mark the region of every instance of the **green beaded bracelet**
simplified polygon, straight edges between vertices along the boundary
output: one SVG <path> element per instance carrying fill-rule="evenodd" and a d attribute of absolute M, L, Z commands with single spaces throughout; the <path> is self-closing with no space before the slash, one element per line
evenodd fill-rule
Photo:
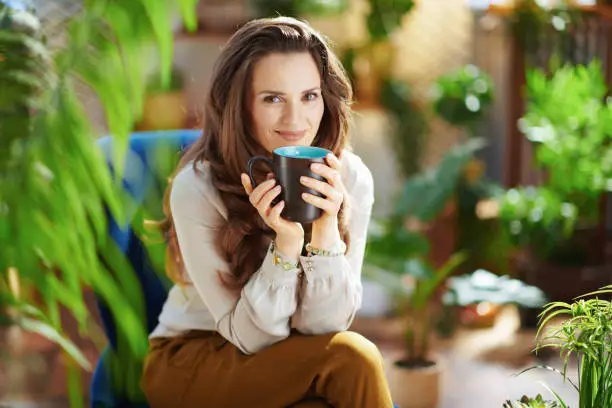
<path fill-rule="evenodd" d="M 274 243 L 275 242 L 272 242 L 270 250 L 271 250 L 273 257 L 273 261 L 274 265 L 280 266 L 283 270 L 288 271 L 294 270 L 299 268 L 299 261 L 294 262 L 286 261 L 280 256 L 276 250 Z"/>
<path fill-rule="evenodd" d="M 312 246 L 309 242 L 305 248 L 309 255 L 310 256 L 314 256 L 316 255 L 326 257 L 334 257 L 344 255 L 346 250 L 346 245 L 342 240 L 332 250 L 325 250 L 317 248 L 312 247 Z"/>

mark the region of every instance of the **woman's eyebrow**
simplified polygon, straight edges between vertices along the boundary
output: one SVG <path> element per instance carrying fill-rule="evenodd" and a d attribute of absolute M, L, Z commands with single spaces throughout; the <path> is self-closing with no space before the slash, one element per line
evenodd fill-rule
<path fill-rule="evenodd" d="M 263 90 L 258 93 L 259 94 L 273 94 L 282 96 L 287 94 L 283 93 L 285 92 L 270 90 Z M 315 91 L 319 91 L 322 89 L 319 87 L 314 87 L 309 89 L 308 89 L 301 92 L 302 94 L 311 92 Z"/>

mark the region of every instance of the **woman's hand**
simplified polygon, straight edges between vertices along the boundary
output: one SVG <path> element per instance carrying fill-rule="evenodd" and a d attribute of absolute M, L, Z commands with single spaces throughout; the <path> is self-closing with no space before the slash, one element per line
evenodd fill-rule
<path fill-rule="evenodd" d="M 304 231 L 301 224 L 285 220 L 280 216 L 285 204 L 283 200 L 272 207 L 272 202 L 281 192 L 281 186 L 276 184 L 276 179 L 269 179 L 261 183 L 253 189 L 249 176 L 243 173 L 241 176 L 242 183 L 251 203 L 258 211 L 265 223 L 276 233 L 275 244 L 278 251 L 282 254 L 293 259 L 297 259 L 301 253 L 304 242 Z"/>
<path fill-rule="evenodd" d="M 326 197 L 323 198 L 305 192 L 302 197 L 305 201 L 324 211 L 320 218 L 313 222 L 311 246 L 320 249 L 327 249 L 333 246 L 341 239 L 338 226 L 338 214 L 347 194 L 346 190 L 341 177 L 341 162 L 335 155 L 329 154 L 326 158 L 326 164 L 318 163 L 311 164 L 311 169 L 314 173 L 323 177 L 327 182 L 321 181 L 307 177 L 302 177 L 300 181 L 303 185 L 312 189 L 320 193 Z"/>

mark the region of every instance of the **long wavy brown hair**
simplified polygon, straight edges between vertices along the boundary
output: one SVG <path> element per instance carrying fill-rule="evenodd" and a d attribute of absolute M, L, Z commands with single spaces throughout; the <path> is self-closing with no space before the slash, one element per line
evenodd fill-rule
<path fill-rule="evenodd" d="M 204 162 L 209 165 L 213 185 L 218 191 L 228 213 L 228 220 L 218 232 L 218 251 L 229 266 L 231 280 L 224 279 L 225 284 L 233 288 L 241 288 L 260 266 L 274 233 L 263 221 L 248 199 L 240 180 L 240 174 L 246 171 L 246 164 L 251 157 L 257 155 L 270 155 L 260 144 L 251 129 L 250 116 L 247 105 L 247 91 L 250 87 L 252 67 L 263 57 L 271 53 L 309 52 L 317 64 L 322 80 L 322 93 L 325 108 L 322 120 L 313 144 L 330 150 L 339 157 L 348 143 L 353 93 L 344 69 L 321 35 L 304 22 L 289 17 L 278 17 L 269 19 L 257 19 L 245 24 L 229 39 L 215 65 L 205 103 L 203 134 L 181 159 L 177 171 L 192 162 L 195 170 L 198 163 Z M 171 181 L 164 196 L 164 212 L 167 218 L 160 224 L 168 239 L 166 272 L 174 282 L 185 282 L 184 270 L 168 202 L 169 192 L 172 187 Z M 349 236 L 344 215 L 346 211 L 340 210 L 340 235 L 348 246 Z"/>

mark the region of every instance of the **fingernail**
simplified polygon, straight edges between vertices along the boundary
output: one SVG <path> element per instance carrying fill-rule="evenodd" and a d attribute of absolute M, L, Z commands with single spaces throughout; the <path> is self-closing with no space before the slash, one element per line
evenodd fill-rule
<path fill-rule="evenodd" d="M 300 179 L 301 182 L 308 182 L 308 181 L 307 177 L 303 176 L 301 176 Z"/>

